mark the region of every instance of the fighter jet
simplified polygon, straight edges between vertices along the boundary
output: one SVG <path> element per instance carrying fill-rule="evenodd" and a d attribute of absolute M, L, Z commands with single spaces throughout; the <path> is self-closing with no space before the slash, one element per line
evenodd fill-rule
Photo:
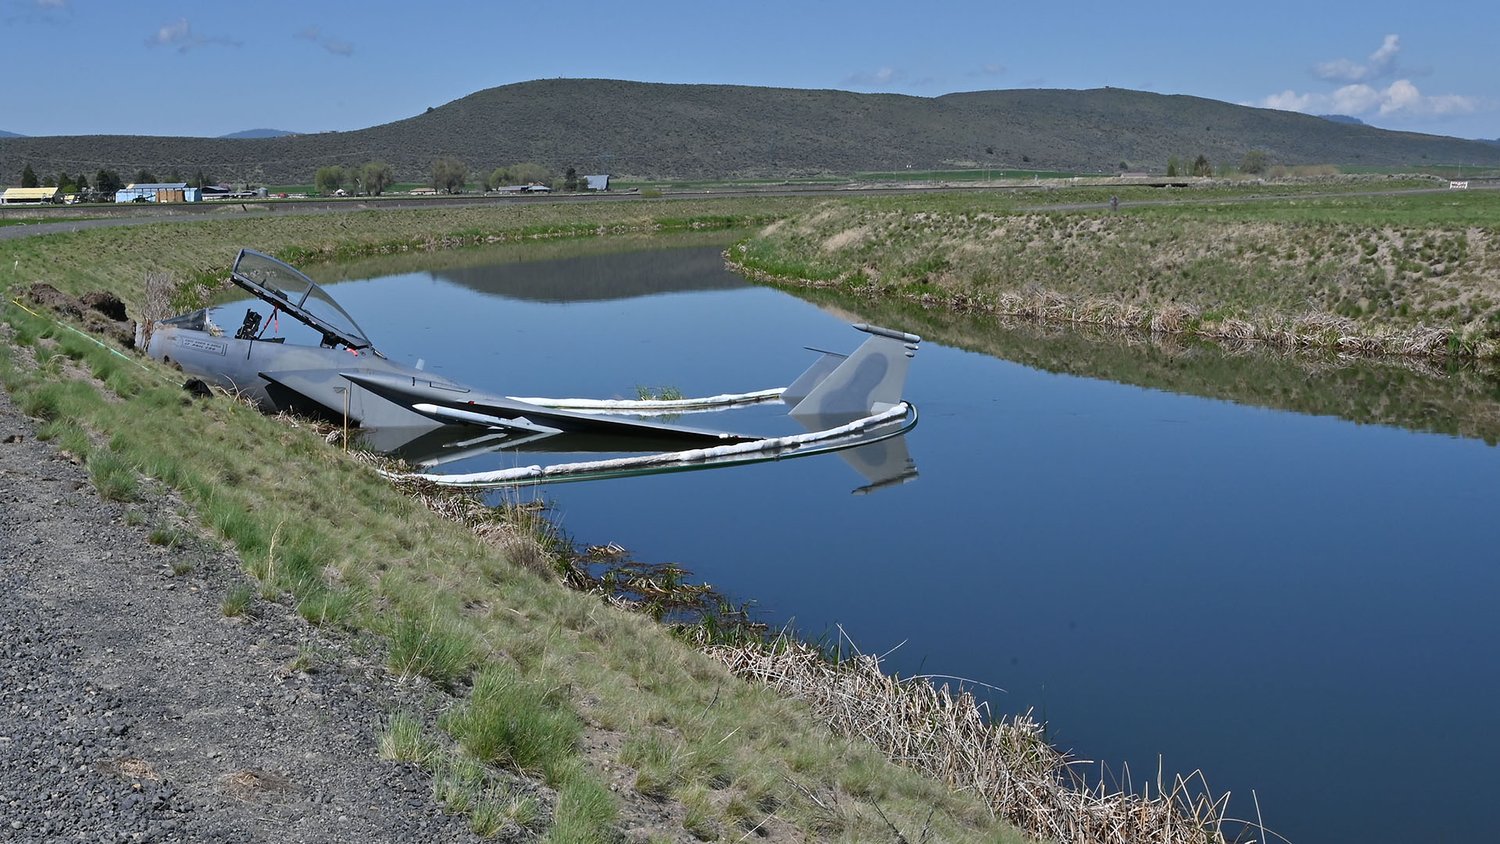
<path fill-rule="evenodd" d="M 231 281 L 269 306 L 269 317 L 251 306 L 232 333 L 213 322 L 214 307 L 154 323 L 146 354 L 204 380 L 238 392 L 268 412 L 289 411 L 380 431 L 401 431 L 406 440 L 425 437 L 444 425 L 483 428 L 487 447 L 508 447 L 566 435 L 598 436 L 698 448 L 759 442 L 760 437 L 655 421 L 642 415 L 780 399 L 790 408 L 790 415 L 811 431 L 829 430 L 903 407 L 901 392 L 919 336 L 862 324 L 853 326 L 868 335 L 862 346 L 849 355 L 823 351 L 811 367 L 784 389 L 675 402 L 563 401 L 518 398 L 494 394 L 391 360 L 381 353 L 354 320 L 326 291 L 297 269 L 260 252 L 242 248 L 232 266 Z M 272 330 L 285 317 L 311 329 L 317 344 L 292 342 Z"/>

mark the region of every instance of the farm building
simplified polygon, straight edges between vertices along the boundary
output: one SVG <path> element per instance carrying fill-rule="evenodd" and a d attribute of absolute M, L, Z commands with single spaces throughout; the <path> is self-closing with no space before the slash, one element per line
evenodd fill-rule
<path fill-rule="evenodd" d="M 601 175 L 588 175 L 583 178 L 586 180 L 585 189 L 592 191 L 609 191 L 609 175 L 603 174 Z"/>
<path fill-rule="evenodd" d="M 116 203 L 125 203 L 142 201 L 162 203 L 183 202 L 198 202 L 202 200 L 201 189 L 191 188 L 185 183 L 144 183 L 142 184 L 131 184 L 116 192 L 115 199 Z"/>
<path fill-rule="evenodd" d="M 58 187 L 20 188 L 6 188 L 0 196 L 0 204 L 34 204 L 51 203 L 57 201 Z"/>

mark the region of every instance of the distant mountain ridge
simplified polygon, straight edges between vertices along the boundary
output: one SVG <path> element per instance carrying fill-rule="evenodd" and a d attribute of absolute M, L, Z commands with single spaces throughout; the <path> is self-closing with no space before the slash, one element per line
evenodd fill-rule
<path fill-rule="evenodd" d="M 1349 115 L 1337 114 L 1322 114 L 1324 115 L 1317 115 L 1323 119 L 1335 122 L 1356 125 L 1367 125 L 1360 119 Z"/>
<path fill-rule="evenodd" d="M 404 120 L 355 131 L 243 139 L 81 136 L 0 139 L 0 183 L 14 182 L 28 162 L 38 174 L 78 169 L 77 161 L 108 162 L 122 174 L 144 168 L 154 173 L 203 171 L 215 179 L 262 184 L 307 184 L 321 166 L 383 160 L 391 164 L 399 181 L 427 181 L 433 160 L 446 155 L 464 161 L 475 175 L 518 161 L 640 178 L 770 178 L 965 167 L 1023 168 L 1116 174 L 1121 169 L 1163 171 L 1170 157 L 1189 162 L 1201 154 L 1214 164 L 1237 164 L 1250 149 L 1264 151 L 1273 164 L 1327 163 L 1396 166 L 1426 162 L 1500 167 L 1500 147 L 1487 143 L 1334 122 L 1316 116 L 1248 107 L 1195 97 L 1110 88 L 1086 90 L 1019 89 L 958 93 L 933 98 L 823 90 L 646 83 L 609 80 L 547 79 L 483 90 Z"/>
<path fill-rule="evenodd" d="M 20 134 L 6 131 L 0 129 L 0 138 L 20 138 L 25 136 Z"/>
<path fill-rule="evenodd" d="M 218 137 L 222 139 L 253 139 L 282 137 L 299 133 L 282 130 L 266 128 L 261 128 L 257 129 L 244 130 L 219 136 Z"/>

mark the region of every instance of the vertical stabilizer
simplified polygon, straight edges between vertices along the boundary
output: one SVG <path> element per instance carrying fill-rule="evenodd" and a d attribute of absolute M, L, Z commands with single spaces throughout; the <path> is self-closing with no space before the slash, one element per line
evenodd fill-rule
<path fill-rule="evenodd" d="M 921 338 L 915 335 L 857 323 L 854 327 L 871 335 L 856 351 L 842 360 L 828 353 L 789 388 L 787 392 L 807 392 L 796 400 L 790 414 L 804 424 L 820 428 L 887 410 L 900 403 L 911 358 L 915 353 Z M 810 388 L 803 381 L 817 380 Z M 825 375 L 820 371 L 832 367 Z"/>

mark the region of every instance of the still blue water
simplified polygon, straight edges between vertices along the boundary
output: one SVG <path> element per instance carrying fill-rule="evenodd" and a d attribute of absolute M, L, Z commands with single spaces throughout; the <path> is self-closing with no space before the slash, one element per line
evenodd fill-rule
<path fill-rule="evenodd" d="M 753 601 L 764 620 L 815 635 L 841 627 L 863 650 L 886 653 L 895 671 L 963 676 L 1004 689 L 992 699 L 1004 711 L 1036 710 L 1056 744 L 1142 780 L 1201 769 L 1216 792 L 1232 791 L 1231 815 L 1254 818 L 1253 788 L 1268 826 L 1295 842 L 1487 839 L 1493 826 L 1485 809 L 1500 741 L 1493 714 L 1500 689 L 1499 520 L 1500 452 L 1483 442 L 1271 410 L 1040 371 L 927 342 L 915 358 L 907 395 L 921 409 L 921 423 L 906 439 L 919 476 L 903 485 L 852 496 L 866 482 L 835 455 L 714 471 L 553 486 L 540 490 L 562 528 L 583 543 L 619 543 L 640 560 L 678 562 L 738 601 Z M 744 284 L 721 268 L 716 249 L 690 249 L 472 266 L 460 271 L 404 273 L 330 288 L 387 355 L 508 395 L 635 397 L 637 385 L 669 385 L 695 396 L 784 385 L 813 359 L 803 345 L 847 351 L 860 341 L 849 320 L 780 292 Z M 689 424 L 721 426 L 714 417 L 692 417 Z M 537 462 L 512 455 L 497 466 Z M 572 277 L 590 281 L 570 294 Z"/>

